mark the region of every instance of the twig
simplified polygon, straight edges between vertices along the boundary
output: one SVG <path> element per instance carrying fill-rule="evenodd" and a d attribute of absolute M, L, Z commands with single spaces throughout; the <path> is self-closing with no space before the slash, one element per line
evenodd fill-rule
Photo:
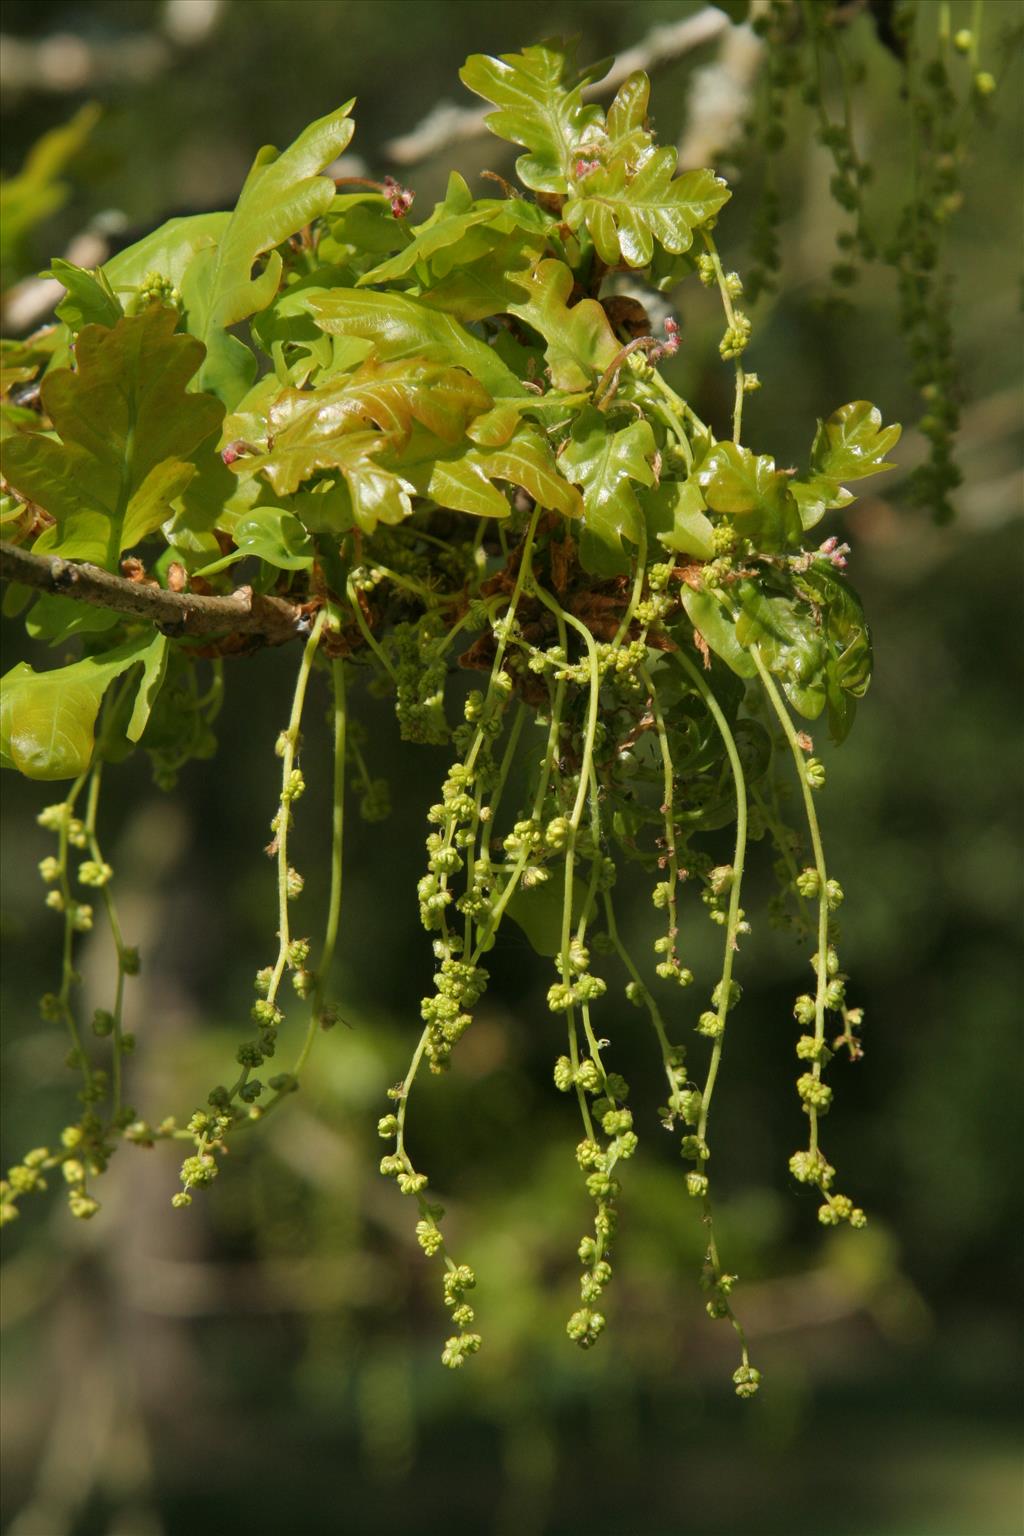
<path fill-rule="evenodd" d="M 39 555 L 0 540 L 0 578 L 146 620 L 171 637 L 206 637 L 241 634 L 262 638 L 267 644 L 279 644 L 308 632 L 308 622 L 302 608 L 284 599 L 255 593 L 246 585 L 227 596 L 205 596 L 187 592 L 177 593 L 147 583 L 128 580 L 92 564 L 67 561 L 56 555 Z"/>
<path fill-rule="evenodd" d="M 622 53 L 604 79 L 586 86 L 584 95 L 593 96 L 614 91 L 636 70 L 648 70 L 669 62 L 719 37 L 731 24 L 727 15 L 712 4 L 679 22 L 656 27 L 636 46 Z M 383 153 L 390 161 L 400 165 L 410 165 L 424 161 L 456 144 L 475 139 L 486 133 L 486 119 L 492 108 L 460 108 L 448 103 L 438 103 L 410 133 L 396 138 L 383 145 Z"/>

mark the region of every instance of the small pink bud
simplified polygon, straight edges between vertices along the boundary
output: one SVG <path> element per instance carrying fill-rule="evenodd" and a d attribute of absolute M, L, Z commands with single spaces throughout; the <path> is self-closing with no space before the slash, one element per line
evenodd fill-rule
<path fill-rule="evenodd" d="M 841 570 L 847 568 L 847 561 L 845 557 L 850 553 L 850 546 L 845 543 L 840 544 L 837 536 L 830 536 L 819 548 L 818 554 L 825 557 L 834 567 Z"/>
<path fill-rule="evenodd" d="M 385 176 L 382 183 L 384 194 L 389 198 L 393 217 L 399 219 L 406 217 L 413 204 L 415 193 L 401 186 L 396 179 L 390 176 Z"/>

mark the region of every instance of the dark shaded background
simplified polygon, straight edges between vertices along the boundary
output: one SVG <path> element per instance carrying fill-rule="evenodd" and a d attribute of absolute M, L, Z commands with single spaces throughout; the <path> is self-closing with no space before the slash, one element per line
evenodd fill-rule
<path fill-rule="evenodd" d="M 1020 656 L 1019 70 L 1002 78 L 993 126 L 980 130 L 953 239 L 958 353 L 966 401 L 958 523 L 941 532 L 899 497 L 922 443 L 906 435 L 897 472 L 851 510 L 852 572 L 874 624 L 877 678 L 849 743 L 831 756 L 823 810 L 830 859 L 846 888 L 844 957 L 867 1013 L 865 1063 L 837 1070 L 828 1151 L 872 1219 L 866 1232 L 824 1234 L 784 1171 L 802 1124 L 792 1087 L 791 996 L 804 985 L 806 958 L 761 915 L 771 887 L 762 872 L 715 1120 L 722 1238 L 766 1383 L 752 1405 L 731 1396 L 732 1339 L 705 1320 L 696 1280 L 702 1242 L 671 1144 L 656 1131 L 657 1073 L 640 1014 L 607 1004 L 608 1030 L 648 1131 L 627 1177 L 607 1337 L 583 1357 L 563 1337 L 577 1282 L 573 1250 L 588 1218 L 575 1167 L 572 1107 L 552 1090 L 547 967 L 509 933 L 492 957 L 493 986 L 449 1076 L 417 1090 L 415 1145 L 447 1196 L 457 1253 L 477 1266 L 484 1352 L 461 1374 L 440 1369 L 439 1277 L 413 1243 L 408 1205 L 375 1172 L 384 1087 L 402 1075 L 432 963 L 415 911 L 424 819 L 447 754 L 400 746 L 387 707 L 362 698 L 373 770 L 391 778 L 397 811 L 384 826 L 352 825 L 338 990 L 347 1025 L 319 1041 L 307 1091 L 232 1156 L 222 1178 L 187 1214 L 170 1210 L 178 1154 L 125 1148 L 104 1180 L 104 1212 L 88 1226 L 37 1199 L 6 1238 L 3 1521 L 11 1536 L 147 1536 L 469 1532 L 513 1536 L 1005 1536 L 1020 1531 L 1018 1255 Z M 108 111 L 74 168 L 72 198 L 39 234 L 39 263 L 110 209 L 141 232 L 174 211 L 230 205 L 254 151 L 357 93 L 356 153 L 379 174 L 381 146 L 445 95 L 463 101 L 455 70 L 469 51 L 509 51 L 556 30 L 581 33 L 584 58 L 613 53 L 694 7 L 669 0 L 335 0 L 224 0 L 205 36 L 167 44 L 175 8 L 150 0 L 5 0 L 3 28 L 23 45 L 68 36 L 101 70 L 74 90 L 47 89 L 31 74 L 38 52 L 5 48 L 3 171 L 12 175 L 33 139 L 91 98 Z M 258 854 L 276 798 L 274 750 L 295 658 L 272 653 L 232 669 L 217 761 L 191 766 L 170 798 L 153 790 L 143 762 L 120 769 L 105 814 L 127 937 L 143 945 L 144 971 L 130 995 L 138 1037 L 131 1091 L 142 1113 L 187 1115 L 233 1058 L 255 969 L 269 957 L 275 924 L 272 872 Z M 827 198 L 828 167 L 803 114 L 782 164 L 784 297 L 760 305 L 750 360 L 766 386 L 750 403 L 750 442 L 789 463 L 806 452 L 816 416 L 865 395 L 896 420 L 916 416 L 886 272 L 868 274 L 851 313 L 822 305 L 838 214 Z M 47 792 L 8 779 L 4 852 L 5 1163 L 56 1135 L 72 1113 L 62 1038 L 35 1013 L 57 967 L 57 934 L 34 869 L 50 845 L 32 819 Z M 891 226 L 906 188 L 898 70 L 859 18 L 849 44 L 869 65 L 858 132 L 878 171 L 873 216 Z M 720 318 L 683 289 L 684 342 L 675 380 L 715 422 L 728 411 L 729 373 L 716 359 Z M 296 838 L 311 927 L 324 889 L 325 769 L 313 724 Z M 653 100 L 663 140 L 682 131 L 689 80 L 714 48 L 657 71 Z M 719 227 L 720 245 L 742 271 L 752 196 L 742 182 Z M 104 998 L 111 962 L 101 936 L 83 954 L 88 997 Z M 466 175 L 507 165 L 503 146 L 477 141 L 454 156 Z M 629 885 L 619 901 L 640 943 L 648 940 L 647 896 Z M 441 190 L 446 164 L 410 172 L 420 213 Z M 697 971 L 709 976 L 718 931 L 692 917 Z M 985 64 L 999 62 L 998 29 L 1022 8 L 991 3 Z"/>

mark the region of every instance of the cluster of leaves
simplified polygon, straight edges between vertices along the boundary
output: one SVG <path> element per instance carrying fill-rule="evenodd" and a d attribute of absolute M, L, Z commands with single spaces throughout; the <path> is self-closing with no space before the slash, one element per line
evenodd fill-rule
<path fill-rule="evenodd" d="M 815 997 L 798 1000 L 801 1099 L 812 1135 L 793 1172 L 822 1191 L 827 1222 L 859 1216 L 817 1146 L 817 1117 L 827 1109 L 825 1010 L 841 1013 L 852 1053 L 855 1025 L 835 952 L 836 884 L 827 877 L 811 796 L 825 772 L 786 707 L 844 737 L 871 676 L 869 633 L 835 536 L 816 547 L 812 529 L 852 499 L 845 483 L 882 470 L 900 432 L 861 400 L 821 421 L 803 473 L 741 443 L 748 321 L 735 306 L 743 284 L 723 267 L 712 232 L 730 190 L 708 169 L 676 174 L 674 150 L 656 146 L 647 118 L 648 80 L 635 73 L 605 110 L 582 99 L 594 72 L 577 72 L 569 49 L 552 41 L 503 58 L 471 57 L 461 77 L 496 107 L 489 126 L 520 147 L 520 190 L 480 199 L 453 173 L 442 201 L 417 224 L 404 188 L 334 182 L 326 170 L 352 138 L 351 103 L 311 125 L 287 151 L 260 150 L 234 211 L 173 220 L 93 273 L 62 265 L 59 324 L 5 350 L 3 533 L 32 561 L 90 562 L 112 576 L 110 605 L 96 609 L 16 581 L 6 600 L 37 640 L 82 642 L 81 660 L 40 673 L 21 663 L 4 679 L 3 762 L 34 778 L 74 781 L 55 823 L 66 828 L 85 785 L 94 811 L 99 768 L 141 744 L 168 785 L 189 755 L 209 754 L 223 658 L 253 648 L 252 637 L 148 625 L 119 604 L 117 574 L 197 599 L 229 593 L 237 576 L 293 615 L 283 634 L 305 637 L 292 715 L 279 743 L 283 786 L 271 829 L 278 870 L 277 961 L 257 976 L 254 1038 L 239 1047 L 237 1082 L 217 1086 L 186 1126 L 138 1121 L 117 1101 L 103 1124 L 92 1093 L 83 1138 L 103 1150 L 116 1130 L 146 1144 L 165 1134 L 194 1142 L 176 1204 L 213 1177 L 226 1140 L 295 1089 L 313 1038 L 308 1032 L 294 1071 L 264 1083 L 253 1074 L 278 1045 L 286 974 L 316 1029 L 334 1017 L 323 997 L 339 917 L 333 892 L 318 973 L 287 918 L 303 882 L 287 860 L 307 681 L 329 668 L 334 697 L 336 894 L 346 773 L 372 818 L 387 808 L 347 722 L 344 676 L 372 672 L 410 739 L 451 743 L 456 756 L 431 817 L 420 905 L 440 965 L 421 1040 L 381 1134 L 396 1141 L 382 1166 L 420 1206 L 420 1245 L 446 1257 L 445 1298 L 457 1325 L 444 1359 L 456 1367 L 480 1345 L 467 1295 L 474 1272 L 447 1259 L 437 1203 L 406 1149 L 406 1113 L 419 1064 L 445 1068 L 488 982 L 481 962 L 507 913 L 557 968 L 548 1004 L 569 1026 L 555 1084 L 578 1097 L 585 1136 L 576 1153 L 596 1212 L 570 1337 L 589 1346 L 605 1324 L 594 1304 L 610 1278 L 619 1166 L 638 1144 L 623 1078 L 605 1068 L 590 1013 L 606 989 L 590 953 L 615 952 L 659 1039 L 669 1096 L 661 1118 L 689 1126 L 680 1146 L 710 1235 L 706 1275 L 711 1316 L 734 1318 L 710 1223 L 708 1115 L 728 1014 L 738 997 L 733 958 L 747 926 L 740 900 L 747 831 L 776 840 L 788 894 L 818 904 Z M 657 368 L 679 345 L 678 323 L 656 338 L 635 299 L 626 322 L 617 283 L 667 293 L 690 275 L 719 288 L 737 388 L 731 436 L 720 441 Z M 712 1045 L 705 1086 L 687 1076 L 684 1046 L 670 1044 L 657 992 L 694 981 L 680 957 L 679 899 L 689 879 L 725 935 L 723 970 L 695 1027 Z M 668 918 L 650 986 L 619 940 L 610 893 L 620 858 L 634 858 L 656 875 L 653 902 Z M 779 749 L 795 762 L 815 858 L 801 873 L 771 785 Z M 443 698 L 450 654 L 488 677 L 452 726 Z M 734 862 L 717 866 L 695 838 L 733 824 Z M 527 715 L 548 731 L 540 758 L 522 744 Z M 64 833 L 59 907 L 74 930 Z M 744 1345 L 736 1390 L 748 1396 L 758 1384 Z M 70 960 L 60 1008 L 74 1034 Z M 509 808 L 517 764 L 528 768 L 519 806 Z M 32 1168 L 67 1160 L 45 1152 Z"/>

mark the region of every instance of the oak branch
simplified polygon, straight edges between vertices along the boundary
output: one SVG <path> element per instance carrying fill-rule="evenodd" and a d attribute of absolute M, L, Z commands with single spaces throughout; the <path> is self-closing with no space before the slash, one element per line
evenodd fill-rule
<path fill-rule="evenodd" d="M 185 592 L 173 592 L 147 582 L 131 580 L 89 563 L 68 561 L 56 555 L 41 555 L 27 551 L 0 540 L 0 578 L 149 621 L 168 636 L 204 638 L 234 634 L 263 639 L 267 644 L 278 644 L 302 635 L 309 627 L 304 609 L 282 598 L 254 593 L 250 586 L 241 586 L 228 596 L 211 596 Z"/>

